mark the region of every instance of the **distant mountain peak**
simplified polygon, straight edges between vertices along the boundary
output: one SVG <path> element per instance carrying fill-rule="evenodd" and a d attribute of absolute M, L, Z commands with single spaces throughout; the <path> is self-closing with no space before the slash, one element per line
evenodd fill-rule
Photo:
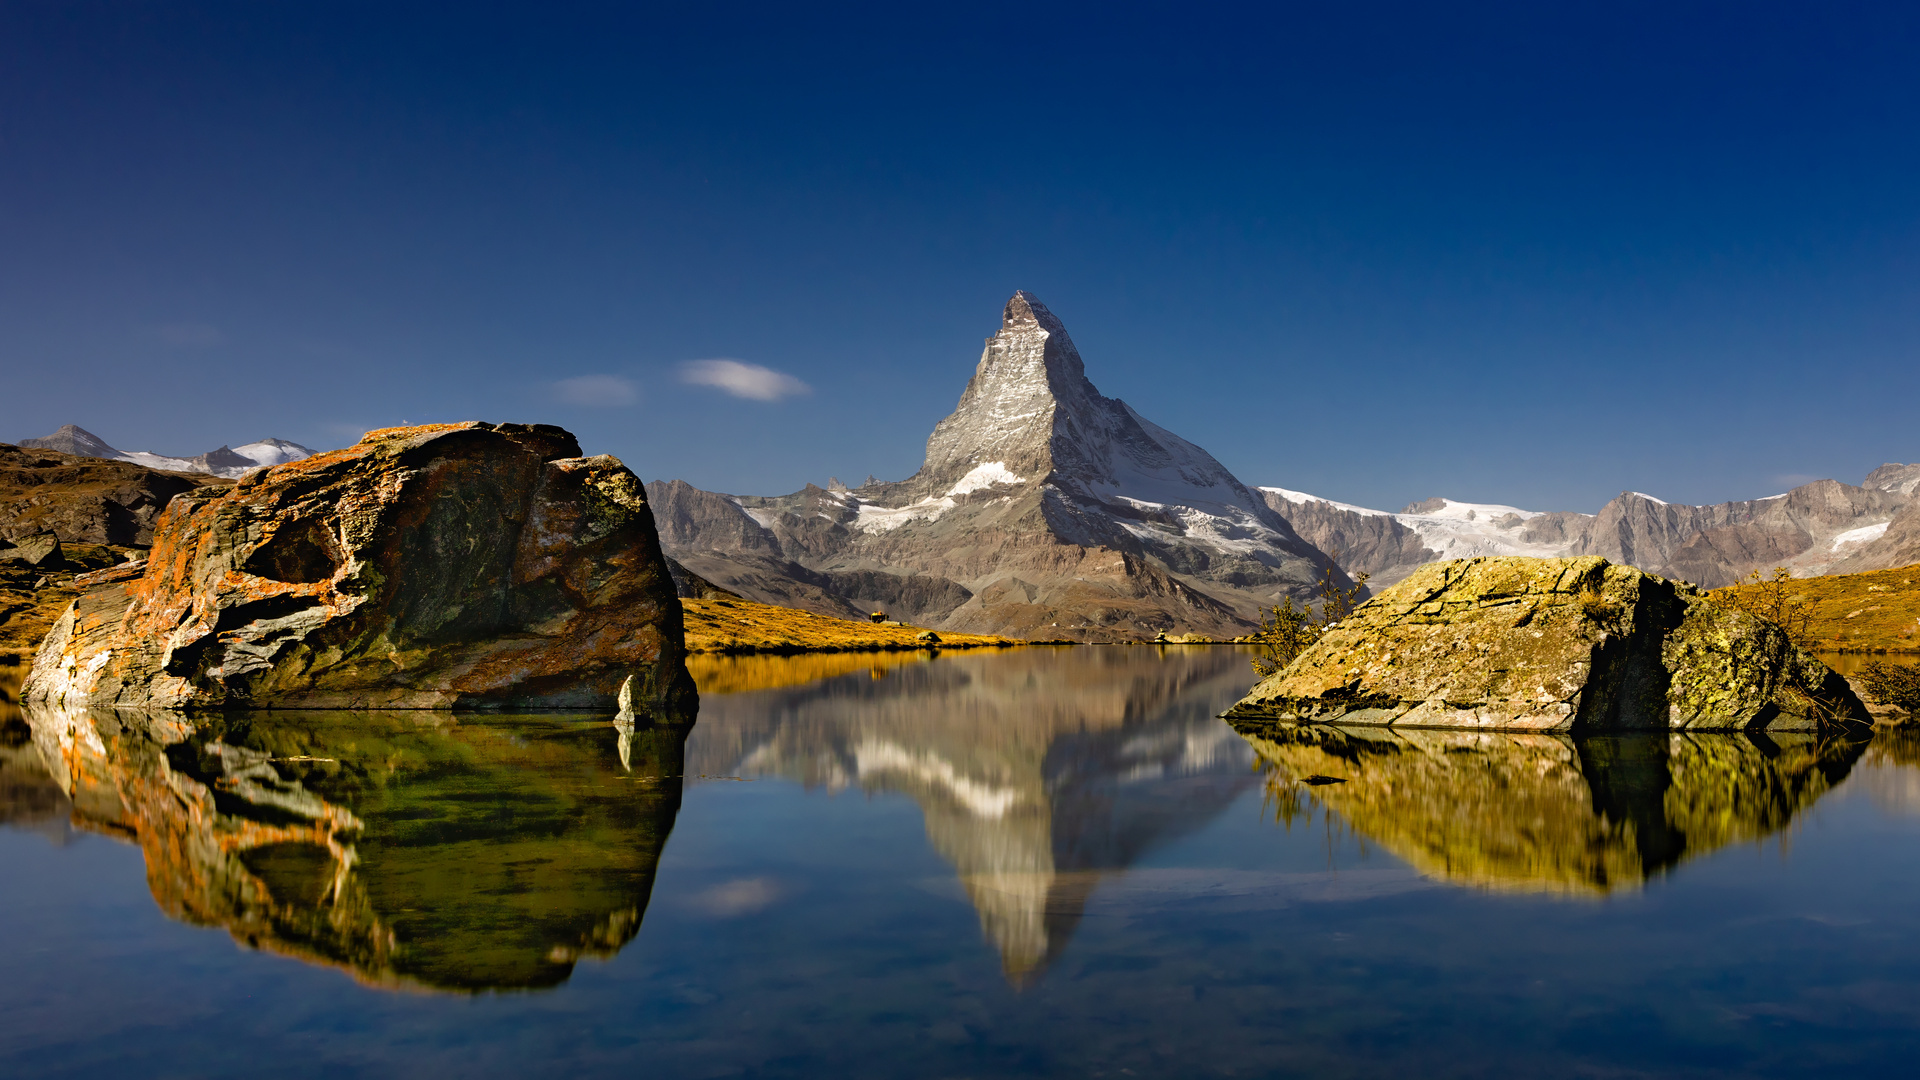
<path fill-rule="evenodd" d="M 313 456 L 316 451 L 285 439 L 269 438 L 235 447 L 223 443 L 217 450 L 189 458 L 179 458 L 138 451 L 128 452 L 116 449 L 97 436 L 73 424 L 66 424 L 47 437 L 21 439 L 18 445 L 61 452 L 78 456 L 124 461 L 164 471 L 202 473 L 228 478 L 236 478 L 257 469 Z"/>

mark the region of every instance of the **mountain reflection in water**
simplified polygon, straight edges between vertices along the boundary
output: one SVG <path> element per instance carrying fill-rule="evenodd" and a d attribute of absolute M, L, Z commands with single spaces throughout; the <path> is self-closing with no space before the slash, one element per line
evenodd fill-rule
<path fill-rule="evenodd" d="M 241 713 L 185 719 L 167 714 L 29 708 L 26 717 L 39 753 L 76 826 L 132 840 L 143 849 L 151 894 L 166 914 L 190 923 L 222 927 L 250 946 L 348 970 L 367 984 L 450 991 L 541 988 L 564 982 L 580 956 L 609 957 L 637 934 L 651 893 L 656 865 L 680 804 L 684 727 L 633 727 L 598 718 L 550 714 L 462 716 L 418 711 Z"/>
<path fill-rule="evenodd" d="M 1314 801 L 1339 815 L 1346 825 L 1424 873 L 1446 881 L 1499 890 L 1593 894 L 1634 887 L 1684 860 L 1736 842 L 1754 841 L 1786 828 L 1792 819 L 1844 779 L 1868 743 L 1863 735 L 1637 733 L 1588 736 L 1274 724 L 1245 734 L 1267 768 L 1269 806 L 1288 824 Z M 1310 777 L 1335 777 L 1345 782 L 1302 785 Z"/>
<path fill-rule="evenodd" d="M 942 655 L 932 662 L 887 658 L 847 676 L 799 687 L 787 685 L 777 664 L 766 667 L 771 689 L 717 696 L 712 689 L 721 678 L 744 690 L 744 666 L 694 667 L 703 691 L 701 718 L 686 746 L 689 774 L 786 777 L 812 787 L 903 793 L 919 803 L 931 845 L 954 867 L 1010 980 L 1021 984 L 1037 976 L 1066 944 L 1097 884 L 1162 845 L 1201 828 L 1257 782 L 1245 744 L 1213 714 L 1244 692 L 1249 676 L 1245 657 L 1230 649 L 1150 649 L 1083 647 Z"/>

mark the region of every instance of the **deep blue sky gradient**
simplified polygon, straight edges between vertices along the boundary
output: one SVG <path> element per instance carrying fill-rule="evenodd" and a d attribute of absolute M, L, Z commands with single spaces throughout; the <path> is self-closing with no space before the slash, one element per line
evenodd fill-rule
<path fill-rule="evenodd" d="M 467 418 L 559 422 L 641 473 L 744 494 L 914 471 L 933 423 L 952 408 L 1010 291 L 1030 289 L 1067 322 L 1099 388 L 1207 448 L 1243 478 L 1390 509 L 1429 495 L 1589 512 L 1623 488 L 1694 503 L 1765 495 L 1819 475 L 1854 481 L 1879 462 L 1920 459 L 1920 6 L 1740 3 L 1169 5 L 355 5 L 0 2 L 0 439 L 78 422 L 121 447 L 186 455 L 271 434 L 330 448 L 370 426 Z M 679 382 L 679 364 L 725 356 L 800 377 L 813 393 L 766 404 Z M 635 404 L 570 404 L 553 384 L 582 375 L 620 375 L 640 388 Z"/>

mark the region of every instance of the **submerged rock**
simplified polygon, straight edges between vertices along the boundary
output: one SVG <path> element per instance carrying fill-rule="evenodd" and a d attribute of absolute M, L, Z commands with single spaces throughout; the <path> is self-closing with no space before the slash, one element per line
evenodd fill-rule
<path fill-rule="evenodd" d="M 176 498 L 156 526 L 152 554 L 137 579 L 105 582 L 80 597 L 46 636 L 24 690 L 28 701 L 166 708 L 307 707 L 311 708 L 612 707 L 623 688 L 636 709 L 680 711 L 691 704 L 680 609 L 639 480 L 614 457 L 582 457 L 573 436 L 557 427 L 469 423 L 375 430 L 352 447 L 257 472 L 223 492 L 204 490 Z"/>
<path fill-rule="evenodd" d="M 1226 714 L 1238 727 L 1273 719 L 1350 724 L 1572 731 L 1672 728 L 1702 730 L 1815 730 L 1830 723 L 1865 722 L 1868 715 L 1843 678 L 1790 642 L 1778 627 L 1715 603 L 1691 588 L 1595 557 L 1558 559 L 1472 558 L 1431 564 L 1384 592 L 1333 627 L 1288 667 L 1266 679 Z"/>

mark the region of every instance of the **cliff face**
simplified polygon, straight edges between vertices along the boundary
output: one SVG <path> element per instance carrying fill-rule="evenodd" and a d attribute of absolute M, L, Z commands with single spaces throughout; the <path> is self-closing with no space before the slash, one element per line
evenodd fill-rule
<path fill-rule="evenodd" d="M 258 472 L 218 494 L 190 494 L 174 501 L 156 529 L 155 545 L 144 567 L 113 575 L 75 602 L 43 643 L 24 691 L 28 700 L 163 708 L 252 707 L 610 707 L 623 687 L 635 705 L 671 711 L 687 707 L 693 690 L 684 670 L 680 607 L 638 480 L 614 458 L 582 458 L 573 436 L 557 428 L 471 423 L 373 431 L 356 446 Z"/>
<path fill-rule="evenodd" d="M 954 412 L 934 428 L 923 467 L 908 480 L 801 492 L 777 498 L 721 496 L 677 483 L 649 487 L 669 526 L 661 531 L 669 554 L 721 586 L 767 602 L 797 601 L 834 615 L 870 602 L 910 607 L 931 626 L 961 631 L 1094 640 L 1149 637 L 1156 631 L 1231 634 L 1247 629 L 1258 603 L 1311 594 L 1329 560 L 1204 450 L 1145 420 L 1126 403 L 1099 395 L 1062 323 L 1035 298 L 1018 292 L 1008 303 Z"/>

